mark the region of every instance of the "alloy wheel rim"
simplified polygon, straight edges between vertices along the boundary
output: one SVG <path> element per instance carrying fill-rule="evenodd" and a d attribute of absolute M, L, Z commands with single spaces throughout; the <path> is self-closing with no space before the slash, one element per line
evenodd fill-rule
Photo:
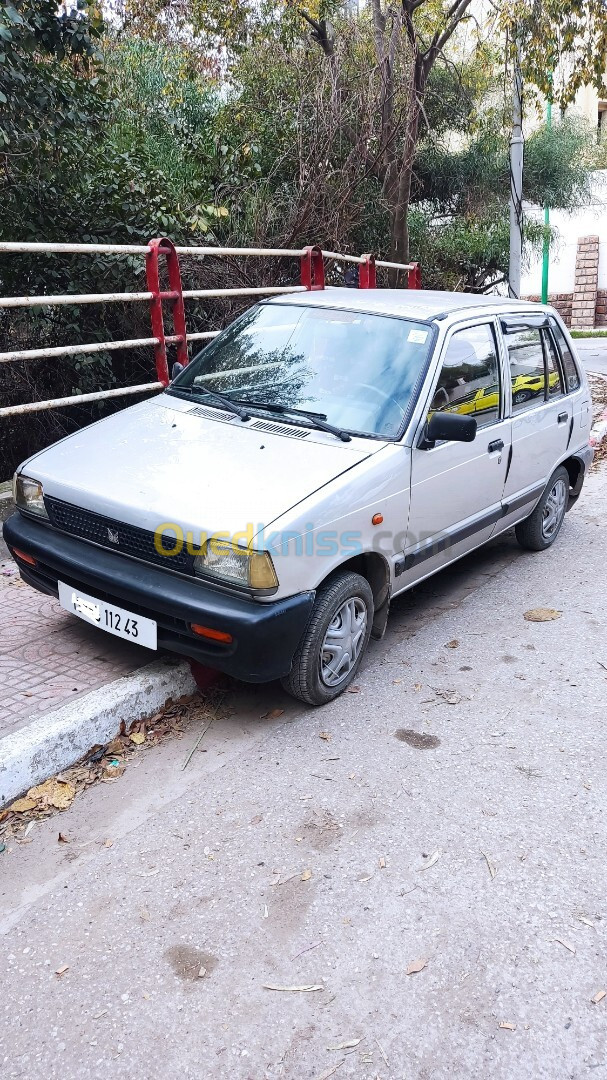
<path fill-rule="evenodd" d="M 567 493 L 567 486 L 564 479 L 560 478 L 553 486 L 550 491 L 546 500 L 543 512 L 542 529 L 542 536 L 547 540 L 552 538 L 560 526 L 565 512 Z"/>
<path fill-rule="evenodd" d="M 323 683 L 329 687 L 334 687 L 345 681 L 358 660 L 364 643 L 368 617 L 366 605 L 360 597 L 351 597 L 340 606 L 334 615 L 327 629 L 320 652 L 320 673 Z"/>

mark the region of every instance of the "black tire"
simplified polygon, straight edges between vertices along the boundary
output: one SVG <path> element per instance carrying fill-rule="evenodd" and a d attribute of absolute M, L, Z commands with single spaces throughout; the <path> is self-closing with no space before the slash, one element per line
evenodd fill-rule
<path fill-rule="evenodd" d="M 532 391 L 526 390 L 515 392 L 512 399 L 514 404 L 517 404 L 525 402 L 529 400 L 534 396 Z"/>
<path fill-rule="evenodd" d="M 515 530 L 516 537 L 519 543 L 523 548 L 534 551 L 540 551 L 545 550 L 552 545 L 559 533 L 562 525 L 569 501 L 570 482 L 568 471 L 561 465 L 555 471 L 550 478 L 538 503 L 532 514 L 528 518 L 516 525 Z M 550 516 L 550 498 L 554 507 L 554 494 L 557 489 L 564 496 L 550 528 L 546 526 Z"/>
<path fill-rule="evenodd" d="M 373 594 L 367 581 L 357 573 L 342 571 L 337 573 L 319 588 L 309 621 L 294 657 L 292 667 L 288 676 L 281 680 L 283 688 L 298 700 L 314 705 L 321 705 L 332 701 L 351 684 L 357 672 L 368 643 L 371 632 L 374 610 Z M 356 642 L 356 658 L 341 677 L 332 685 L 328 685 L 322 674 L 328 668 L 327 651 L 323 650 L 326 636 L 332 623 L 336 620 L 338 633 L 343 616 L 339 613 L 349 601 L 353 601 L 355 611 L 362 623 L 363 609 L 366 614 L 366 623 Z M 332 674 L 337 678 L 339 674 L 338 670 Z"/>

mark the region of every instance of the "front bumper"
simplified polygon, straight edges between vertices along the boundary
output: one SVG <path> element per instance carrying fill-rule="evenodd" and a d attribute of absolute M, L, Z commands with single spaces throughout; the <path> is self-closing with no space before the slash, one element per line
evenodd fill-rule
<path fill-rule="evenodd" d="M 4 523 L 3 534 L 9 549 L 17 548 L 37 560 L 35 568 L 16 558 L 22 578 L 35 589 L 58 596 L 58 580 L 87 592 L 100 599 L 157 621 L 159 648 L 179 653 L 248 682 L 267 682 L 286 675 L 290 670 L 293 656 L 306 626 L 314 601 L 314 592 L 301 593 L 283 600 L 263 603 L 225 591 L 196 579 L 191 580 L 67 535 L 16 512 Z M 211 642 L 193 634 L 189 628 L 191 623 L 202 624 L 233 635 L 230 645 Z"/>

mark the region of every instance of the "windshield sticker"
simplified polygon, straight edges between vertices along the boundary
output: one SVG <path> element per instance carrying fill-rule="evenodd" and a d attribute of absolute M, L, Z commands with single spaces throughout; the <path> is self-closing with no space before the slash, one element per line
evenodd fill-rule
<path fill-rule="evenodd" d="M 407 341 L 420 344 L 425 344 L 428 336 L 428 331 L 426 331 L 415 329 L 409 330 L 409 332 Z"/>

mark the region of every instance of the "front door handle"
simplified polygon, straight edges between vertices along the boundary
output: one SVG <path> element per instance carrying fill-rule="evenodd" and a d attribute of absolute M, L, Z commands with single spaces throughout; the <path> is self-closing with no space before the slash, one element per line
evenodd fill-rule
<path fill-rule="evenodd" d="M 504 442 L 500 438 L 489 443 L 488 448 L 488 453 L 501 452 L 504 448 Z"/>
<path fill-rule="evenodd" d="M 561 423 L 565 423 L 569 418 L 569 416 L 567 412 L 562 412 L 558 414 L 558 416 L 557 420 L 559 424 Z"/>

